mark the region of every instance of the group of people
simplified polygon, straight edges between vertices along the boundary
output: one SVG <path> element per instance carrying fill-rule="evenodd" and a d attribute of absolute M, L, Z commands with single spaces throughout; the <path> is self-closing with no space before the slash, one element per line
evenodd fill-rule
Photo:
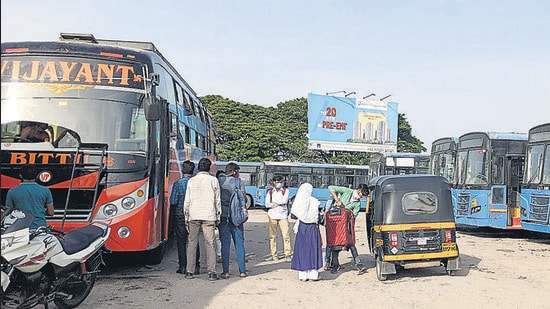
<path fill-rule="evenodd" d="M 229 259 L 231 240 L 233 241 L 239 267 L 240 277 L 244 277 L 248 275 L 246 271 L 244 241 L 244 225 L 235 226 L 230 219 L 230 213 L 229 209 L 231 196 L 235 189 L 239 166 L 235 163 L 228 164 L 225 169 L 225 173 L 221 173 L 217 178 L 209 173 L 212 163 L 208 158 L 202 158 L 198 163 L 198 173 L 193 176 L 194 162 L 186 161 L 182 164 L 183 177 L 174 184 L 170 198 L 170 204 L 175 208 L 176 216 L 176 232 L 179 266 L 177 272 L 185 274 L 185 278 L 192 279 L 194 275 L 199 273 L 198 264 L 199 251 L 198 246 L 199 234 L 201 230 L 204 237 L 207 265 L 208 279 L 212 281 L 221 278 L 225 279 L 229 278 Z M 221 246 L 221 255 L 223 272 L 219 276 L 216 270 L 216 229 L 218 229 Z M 244 191 L 244 186 L 241 182 L 240 190 Z"/>
<path fill-rule="evenodd" d="M 216 177 L 209 173 L 212 163 L 207 157 L 198 162 L 198 173 L 193 176 L 195 165 L 190 161 L 185 161 L 182 166 L 183 177 L 174 184 L 169 201 L 176 212 L 176 232 L 179 266 L 176 272 L 185 274 L 185 278 L 192 278 L 198 273 L 199 253 L 198 247 L 199 231 L 204 235 L 208 277 L 209 281 L 230 278 L 229 265 L 231 242 L 234 246 L 240 277 L 247 277 L 243 225 L 235 226 L 230 218 L 230 200 L 235 188 L 245 192 L 244 183 L 235 180 L 239 177 L 239 165 L 233 162 L 227 164 L 224 171 L 218 171 Z M 290 191 L 283 186 L 283 176 L 275 175 L 272 180 L 274 187 L 266 192 L 265 202 L 269 224 L 269 254 L 265 261 L 279 260 L 277 248 L 277 234 L 281 232 L 285 262 L 291 263 L 291 269 L 297 270 L 299 279 L 303 281 L 319 281 L 319 271 L 323 266 L 323 254 L 321 236 L 319 226 L 320 201 L 312 196 L 313 188 L 310 183 L 303 183 L 299 188 L 290 207 L 289 202 Z M 364 183 L 353 189 L 337 186 L 328 187 L 336 205 L 352 211 L 354 220 L 360 211 L 360 199 L 368 195 L 368 188 Z M 325 257 L 325 269 L 335 273 L 341 269 L 338 260 L 339 251 L 327 246 Z M 222 272 L 219 276 L 216 271 L 216 228 L 220 232 Z M 359 260 L 357 250 L 353 244 L 344 248 L 350 250 L 359 273 L 364 273 L 366 270 Z M 291 244 L 289 216 L 297 220 L 293 228 L 296 235 L 294 249 Z"/>
<path fill-rule="evenodd" d="M 297 220 L 294 229 L 296 236 L 292 261 L 291 269 L 299 271 L 298 277 L 302 281 L 315 281 L 319 280 L 319 274 L 318 270 L 323 267 L 322 248 L 321 236 L 319 226 L 319 214 L 320 204 L 319 200 L 312 196 L 313 190 L 312 184 L 304 183 L 299 188 L 292 204 L 291 216 Z M 360 199 L 368 196 L 368 188 L 365 184 L 361 184 L 355 189 L 338 186 L 329 186 L 328 189 L 335 202 L 336 206 L 351 210 L 353 214 L 352 220 L 355 220 L 360 210 Z M 331 247 L 327 244 L 326 249 L 324 269 L 336 274 L 341 268 L 338 259 L 338 255 L 342 248 Z M 354 244 L 349 244 L 343 247 L 351 251 L 356 267 L 360 274 L 366 273 L 366 269 L 362 264 L 358 256 L 357 250 Z"/>
<path fill-rule="evenodd" d="M 291 262 L 291 269 L 299 271 L 299 279 L 305 281 L 310 280 L 314 281 L 319 280 L 318 270 L 323 267 L 322 246 L 319 224 L 320 201 L 312 196 L 313 186 L 307 182 L 300 186 L 292 203 L 292 207 L 288 207 L 290 191 L 283 186 L 283 176 L 275 175 L 272 180 L 273 188 L 267 191 L 265 201 L 269 222 L 270 255 L 264 260 L 271 261 L 278 259 L 277 248 L 277 234 L 279 228 L 282 236 L 285 262 Z M 338 186 L 329 186 L 328 188 L 336 206 L 351 210 L 353 214 L 354 221 L 360 210 L 360 199 L 368 195 L 368 188 L 366 184 L 361 184 L 355 189 Z M 336 274 L 341 268 L 338 259 L 339 250 L 332 248 L 327 245 L 326 249 L 324 269 Z M 358 257 L 358 253 L 355 245 L 349 245 L 345 248 L 351 252 L 356 267 L 360 274 L 367 271 Z M 292 251 L 289 228 L 289 215 L 297 220 L 293 229 L 296 235 L 293 254 Z"/>

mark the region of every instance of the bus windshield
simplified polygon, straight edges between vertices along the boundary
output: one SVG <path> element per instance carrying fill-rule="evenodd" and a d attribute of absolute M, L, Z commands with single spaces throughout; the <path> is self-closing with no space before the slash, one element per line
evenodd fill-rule
<path fill-rule="evenodd" d="M 529 164 L 526 166 L 525 173 L 525 183 L 539 183 L 541 179 L 541 175 L 543 164 L 542 160 L 544 151 L 544 145 L 534 145 L 536 146 L 529 147 L 527 151 L 527 156 Z"/>
<path fill-rule="evenodd" d="M 476 149 L 467 151 L 459 152 L 459 165 L 458 184 L 467 185 L 487 185 L 489 180 L 488 173 L 486 151 L 480 149 Z M 463 159 L 467 156 L 466 160 Z"/>
<path fill-rule="evenodd" d="M 545 147 L 545 145 L 535 145 L 528 148 L 527 152 L 528 164 L 525 170 L 524 183 L 529 184 L 550 184 L 550 147 Z"/>
<path fill-rule="evenodd" d="M 145 151 L 146 123 L 142 106 L 146 88 L 144 75 L 145 69 L 144 65 L 134 61 L 76 57 L 68 55 L 49 56 L 27 55 L 2 55 L 1 92 L 1 106 L 2 142 L 11 142 L 14 147 L 29 148 L 38 147 L 29 143 L 50 142 L 53 148 L 69 148 L 76 147 L 81 143 L 97 143 L 108 144 L 109 150 L 134 151 Z M 28 138 L 29 131 L 40 131 Z"/>
<path fill-rule="evenodd" d="M 43 89 L 37 89 L 29 85 L 2 83 L 1 123 L 2 121 L 1 136 L 2 142 L 22 143 L 43 142 L 49 141 L 54 148 L 76 147 L 80 143 L 107 143 L 110 150 L 127 151 L 145 151 L 147 123 L 144 116 L 144 112 L 139 103 L 141 94 L 137 92 L 104 90 L 92 88 L 69 91 L 64 97 Z M 27 132 L 31 126 L 37 127 L 39 132 L 30 138 Z M 21 144 L 22 147 L 33 146 Z"/>
<path fill-rule="evenodd" d="M 433 155 L 431 164 L 432 168 L 432 174 L 445 177 L 450 183 L 454 183 L 454 164 L 455 164 L 454 160 L 454 156 L 450 153 L 442 153 Z"/>

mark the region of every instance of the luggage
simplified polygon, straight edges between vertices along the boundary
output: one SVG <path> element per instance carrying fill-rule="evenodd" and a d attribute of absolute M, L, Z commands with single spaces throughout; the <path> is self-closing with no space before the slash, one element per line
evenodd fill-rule
<path fill-rule="evenodd" d="M 341 207 L 335 207 L 327 211 L 325 215 L 325 225 L 327 242 L 327 246 L 332 247 L 339 246 L 348 247 L 355 244 L 354 220 L 352 211 Z"/>

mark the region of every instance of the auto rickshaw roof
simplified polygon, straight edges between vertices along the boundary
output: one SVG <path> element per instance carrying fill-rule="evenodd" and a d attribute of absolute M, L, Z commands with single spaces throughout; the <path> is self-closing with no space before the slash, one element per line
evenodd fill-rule
<path fill-rule="evenodd" d="M 444 184 L 448 185 L 447 179 L 441 176 L 430 175 L 424 174 L 408 174 L 406 175 L 385 175 L 379 176 L 372 178 L 369 182 L 369 187 L 374 186 L 379 186 L 383 187 L 389 184 L 396 184 L 400 186 L 408 187 L 412 185 L 417 184 L 422 187 L 428 184 Z"/>
<path fill-rule="evenodd" d="M 376 222 L 384 224 L 396 224 L 426 222 L 433 222 L 454 221 L 454 217 L 450 190 L 450 186 L 445 178 L 440 176 L 428 175 L 387 175 L 375 177 L 369 182 L 369 186 L 374 192 L 373 200 L 374 204 L 373 214 Z M 402 202 L 403 197 L 412 192 L 429 192 L 434 194 L 437 199 L 437 208 L 435 212 L 428 214 L 422 214 L 412 215 L 404 213 Z"/>

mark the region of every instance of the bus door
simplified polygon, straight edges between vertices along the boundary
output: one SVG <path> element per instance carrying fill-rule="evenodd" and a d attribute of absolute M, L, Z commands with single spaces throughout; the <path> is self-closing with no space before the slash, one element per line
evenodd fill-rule
<path fill-rule="evenodd" d="M 507 219 L 507 226 L 516 225 L 520 222 L 513 222 L 513 218 L 519 221 L 520 215 L 520 198 L 522 177 L 523 173 L 524 161 L 524 157 L 513 156 L 509 156 L 506 163 L 508 171 L 507 175 L 506 184 L 508 189 L 506 201 L 508 206 Z"/>
<path fill-rule="evenodd" d="M 166 100 L 160 100 L 160 104 L 159 107 L 162 112 L 157 126 L 155 126 L 156 130 L 155 135 L 156 143 L 155 147 L 154 170 L 151 176 L 156 178 L 152 181 L 158 185 L 156 192 L 158 196 L 155 207 L 155 213 L 154 217 L 155 225 L 153 226 L 159 227 L 155 232 L 155 236 L 152 240 L 155 245 L 158 243 L 160 244 L 167 240 L 169 212 L 167 208 L 168 190 L 167 183 L 170 171 L 168 163 L 171 157 L 170 150 L 170 136 L 165 132 L 171 132 L 171 123 L 170 125 L 171 116 L 169 112 L 168 103 Z M 163 251 L 164 247 L 159 249 Z"/>

